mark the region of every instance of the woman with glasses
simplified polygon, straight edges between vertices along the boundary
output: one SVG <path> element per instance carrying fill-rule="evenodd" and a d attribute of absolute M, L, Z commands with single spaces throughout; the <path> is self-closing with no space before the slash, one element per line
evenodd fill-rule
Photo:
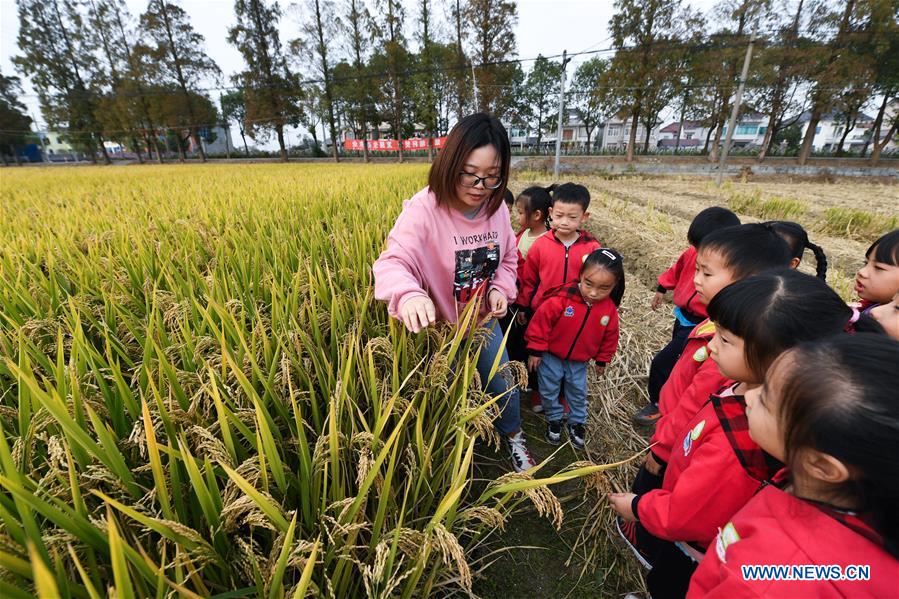
<path fill-rule="evenodd" d="M 455 324 L 468 302 L 481 298 L 482 320 L 490 334 L 479 355 L 477 367 L 482 381 L 487 380 L 497 354 L 502 350 L 500 365 L 508 361 L 507 353 L 501 348 L 502 333 L 496 319 L 503 317 L 516 296 L 517 249 L 508 208 L 503 201 L 510 169 L 510 148 L 507 132 L 498 119 L 483 113 L 476 113 L 462 119 L 451 131 L 444 147 L 431 166 L 427 187 L 405 202 L 403 209 L 388 237 L 386 247 L 373 266 L 376 299 L 387 302 L 389 315 L 398 319 L 414 334 L 439 320 Z M 493 423 L 505 441 L 514 470 L 520 472 L 535 465 L 526 447 L 522 432 L 517 389 L 509 390 L 506 381 L 498 374 L 487 383 L 486 390 L 490 395 L 500 395 L 501 416 Z"/>

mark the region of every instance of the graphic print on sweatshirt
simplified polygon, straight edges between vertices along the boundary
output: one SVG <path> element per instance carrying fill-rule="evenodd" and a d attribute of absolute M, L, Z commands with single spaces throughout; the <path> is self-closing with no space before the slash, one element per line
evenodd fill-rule
<path fill-rule="evenodd" d="M 454 284 L 454 296 L 457 301 L 463 303 L 470 301 L 482 287 L 492 279 L 500 263 L 500 253 L 498 243 L 490 242 L 484 246 L 471 249 L 456 250 L 455 255 Z"/>

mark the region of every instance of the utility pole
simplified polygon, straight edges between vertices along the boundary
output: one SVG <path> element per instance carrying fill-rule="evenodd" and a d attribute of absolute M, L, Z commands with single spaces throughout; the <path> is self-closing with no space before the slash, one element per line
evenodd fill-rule
<path fill-rule="evenodd" d="M 756 34 L 755 29 L 750 38 L 746 53 L 738 87 L 731 115 L 729 121 L 724 144 L 719 161 L 718 171 L 716 177 L 716 186 L 720 186 L 722 183 L 726 161 L 730 147 L 740 107 L 742 95 L 747 77 L 753 49 Z"/>
<path fill-rule="evenodd" d="M 475 74 L 475 68 L 472 60 L 471 64 L 471 68 L 473 87 L 473 91 L 475 107 L 475 112 L 479 111 L 479 106 L 477 86 Z"/>
<path fill-rule="evenodd" d="M 567 58 L 567 50 L 563 50 L 561 76 L 559 98 L 557 133 L 555 151 L 554 174 L 554 180 L 558 180 L 559 175 L 561 147 L 562 128 L 564 105 L 565 86 L 566 78 L 566 66 L 570 59 Z"/>

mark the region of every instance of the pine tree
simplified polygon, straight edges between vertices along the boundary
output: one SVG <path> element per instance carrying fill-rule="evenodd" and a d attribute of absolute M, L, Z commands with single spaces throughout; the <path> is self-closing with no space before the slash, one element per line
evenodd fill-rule
<path fill-rule="evenodd" d="M 335 98 L 332 76 L 333 66 L 332 62 L 334 41 L 340 26 L 339 20 L 335 14 L 331 3 L 320 0 L 304 0 L 303 4 L 298 6 L 303 10 L 300 19 L 301 37 L 291 41 L 289 48 L 298 61 L 308 63 L 314 74 L 322 79 L 323 101 L 323 109 L 328 121 L 332 144 L 332 155 L 335 162 L 339 161 L 338 140 L 334 106 Z"/>
<path fill-rule="evenodd" d="M 539 54 L 527 75 L 524 87 L 525 96 L 527 101 L 530 115 L 533 119 L 530 124 L 536 130 L 538 151 L 540 149 L 544 132 L 551 127 L 554 132 L 558 107 L 558 95 L 562 69 L 561 62 L 552 61 Z"/>
<path fill-rule="evenodd" d="M 297 76 L 289 70 L 282 50 L 278 28 L 281 12 L 278 2 L 267 3 L 263 0 L 235 0 L 236 25 L 230 28 L 228 40 L 240 51 L 247 68 L 233 77 L 234 81 L 243 87 L 248 127 L 247 132 L 255 139 L 256 133 L 274 129 L 278 141 L 281 160 L 286 162 L 288 158 L 284 140 L 284 126 L 293 122 L 298 122 L 302 117 L 299 104 L 302 94 Z"/>
<path fill-rule="evenodd" d="M 511 99 L 508 91 L 514 80 L 516 64 L 512 62 L 516 54 L 516 40 L 514 30 L 518 20 L 516 4 L 509 0 L 470 0 L 465 13 L 466 19 L 473 29 L 469 45 L 469 54 L 474 65 L 477 91 L 477 103 L 476 110 L 489 112 L 498 117 L 504 117 L 511 104 Z"/>
<path fill-rule="evenodd" d="M 213 60 L 207 56 L 204 47 L 205 41 L 202 35 L 194 30 L 185 11 L 171 0 L 150 0 L 146 11 L 140 18 L 141 32 L 147 37 L 150 56 L 154 58 L 161 77 L 160 82 L 176 84 L 180 99 L 172 99 L 173 106 L 181 106 L 187 113 L 186 129 L 194 141 L 202 162 L 207 160 L 199 134 L 200 125 L 212 125 L 215 121 L 199 121 L 200 108 L 196 106 L 196 93 L 204 77 L 218 79 L 220 70 Z M 184 161 L 184 151 L 179 151 L 180 160 Z"/>
<path fill-rule="evenodd" d="M 5 76 L 0 72 L 0 153 L 4 166 L 8 165 L 7 156 L 8 151 L 17 164 L 21 163 L 16 149 L 25 143 L 33 120 L 26 113 L 26 109 L 19 99 L 22 93 L 18 77 L 10 76 Z"/>
<path fill-rule="evenodd" d="M 102 142 L 101 126 L 95 118 L 99 92 L 97 83 L 90 78 L 92 62 L 95 55 L 94 41 L 87 33 L 83 18 L 72 0 L 18 0 L 19 23 L 18 46 L 23 54 L 13 59 L 18 71 L 29 77 L 37 92 L 44 117 L 52 127 L 65 129 L 67 138 L 74 147 L 85 151 L 94 163 L 98 149 L 102 152 L 106 163 L 110 161 Z"/>

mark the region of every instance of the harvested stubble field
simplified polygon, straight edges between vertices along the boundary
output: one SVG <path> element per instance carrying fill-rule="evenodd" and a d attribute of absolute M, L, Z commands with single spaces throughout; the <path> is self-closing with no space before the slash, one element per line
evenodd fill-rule
<path fill-rule="evenodd" d="M 218 165 L 214 166 L 5 170 L 0 197 L 0 533 L 0 596 L 59 593 L 66 597 L 129 596 L 262 596 L 413 596 L 473 593 L 485 597 L 554 596 L 617 596 L 643 588 L 639 572 L 614 539 L 604 491 L 627 488 L 634 463 L 607 470 L 598 465 L 630 458 L 645 446 L 643 433 L 630 425 L 630 414 L 645 401 L 645 376 L 652 353 L 666 342 L 671 315 L 648 310 L 655 278 L 684 248 L 686 228 L 694 211 L 716 202 L 763 211 L 765 198 L 787 195 L 783 185 L 712 187 L 701 181 L 585 178 L 595 198 L 589 229 L 626 256 L 629 278 L 622 313 L 623 334 L 618 354 L 603 379 L 591 381 L 590 443 L 584 455 L 544 444 L 540 419 L 524 409 L 532 452 L 544 463 L 533 479 L 507 474 L 487 420 L 494 408 L 471 381 L 473 344 L 448 328 L 407 336 L 372 299 L 369 268 L 404 200 L 425 183 L 426 165 Z M 895 186 L 822 186 L 820 203 L 801 185 L 791 191 L 810 213 L 857 206 L 888 219 Z M 853 228 L 813 236 L 848 278 L 867 244 Z M 539 175 L 520 173 L 511 186 L 518 192 Z"/>

